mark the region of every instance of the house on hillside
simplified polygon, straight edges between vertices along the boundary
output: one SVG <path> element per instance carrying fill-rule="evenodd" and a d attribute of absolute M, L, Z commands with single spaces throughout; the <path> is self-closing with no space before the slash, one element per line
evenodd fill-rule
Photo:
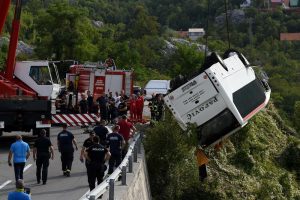
<path fill-rule="evenodd" d="M 300 33 L 280 33 L 280 40 L 283 41 L 300 41 Z"/>
<path fill-rule="evenodd" d="M 205 34 L 205 30 L 202 28 L 189 28 L 188 33 L 188 37 L 192 40 L 197 40 L 199 38 L 204 36 Z"/>

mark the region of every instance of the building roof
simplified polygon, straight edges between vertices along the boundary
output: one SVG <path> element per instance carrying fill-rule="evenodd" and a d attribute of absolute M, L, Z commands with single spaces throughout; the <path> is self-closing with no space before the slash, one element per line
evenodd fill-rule
<path fill-rule="evenodd" d="M 300 41 L 300 33 L 281 33 L 280 36 L 280 40 L 283 41 Z"/>
<path fill-rule="evenodd" d="M 204 32 L 204 29 L 202 28 L 189 28 L 188 32 Z"/>

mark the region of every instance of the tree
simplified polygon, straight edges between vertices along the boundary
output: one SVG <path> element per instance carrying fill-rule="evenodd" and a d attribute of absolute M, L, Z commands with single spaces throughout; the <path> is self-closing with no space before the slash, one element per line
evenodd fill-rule
<path fill-rule="evenodd" d="M 92 60 L 97 53 L 97 47 L 93 44 L 93 40 L 96 36 L 96 32 L 88 18 L 86 16 L 86 11 L 82 9 L 73 7 L 63 2 L 59 2 L 57 3 L 51 4 L 47 10 L 43 10 L 38 14 L 37 19 L 36 27 L 38 34 L 39 39 L 36 44 L 37 45 L 36 52 L 40 58 L 48 58 L 54 56 L 55 60 L 67 59 L 88 60 Z"/>
<path fill-rule="evenodd" d="M 128 29 L 128 33 L 129 33 L 128 37 L 133 38 L 141 38 L 146 35 L 157 35 L 159 30 L 159 24 L 157 21 L 156 17 L 150 16 L 149 15 L 144 6 L 140 5 L 138 5 L 133 9 L 131 19 L 129 22 Z"/>

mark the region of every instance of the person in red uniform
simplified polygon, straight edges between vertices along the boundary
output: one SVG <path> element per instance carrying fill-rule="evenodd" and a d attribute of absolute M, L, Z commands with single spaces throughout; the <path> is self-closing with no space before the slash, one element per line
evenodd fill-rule
<path fill-rule="evenodd" d="M 137 95 L 136 106 L 137 116 L 137 120 L 138 122 L 142 122 L 142 117 L 144 105 L 144 99 L 142 95 L 138 92 Z"/>
<path fill-rule="evenodd" d="M 133 93 L 130 98 L 130 119 L 134 122 L 136 121 L 137 117 L 137 110 L 136 101 L 136 97 Z"/>
<path fill-rule="evenodd" d="M 136 130 L 136 129 L 132 123 L 127 121 L 127 116 L 125 115 L 123 115 L 121 120 L 118 122 L 119 128 L 120 126 L 119 132 L 123 137 L 125 141 L 125 145 L 122 151 L 122 159 L 124 158 L 127 152 L 128 148 L 128 142 L 131 136 Z"/>

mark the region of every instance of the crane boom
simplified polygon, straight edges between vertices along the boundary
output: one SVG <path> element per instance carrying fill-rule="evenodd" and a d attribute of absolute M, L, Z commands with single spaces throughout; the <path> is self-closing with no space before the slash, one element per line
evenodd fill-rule
<path fill-rule="evenodd" d="M 3 0 L 1 1 L 0 2 L 0 6 L 1 10 L 0 15 L 0 35 L 1 35 L 3 27 L 4 27 L 5 22 L 9 7 L 10 3 L 10 0 Z"/>
<path fill-rule="evenodd" d="M 12 28 L 10 36 L 10 40 L 8 52 L 6 65 L 5 78 L 9 80 L 13 80 L 14 71 L 15 67 L 15 60 L 19 34 L 20 26 L 21 9 L 22 5 L 22 0 L 16 0 L 16 3 L 14 17 L 12 24 Z"/>

